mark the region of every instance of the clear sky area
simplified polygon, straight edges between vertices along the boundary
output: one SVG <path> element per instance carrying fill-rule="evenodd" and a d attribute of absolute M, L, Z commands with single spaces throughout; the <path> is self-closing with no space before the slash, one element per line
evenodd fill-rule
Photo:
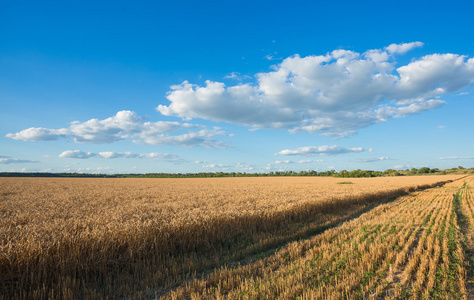
<path fill-rule="evenodd" d="M 474 166 L 474 5 L 472 1 L 122 1 L 17 1 L 0 1 L 0 172 L 169 173 L 222 172 L 256 172 L 316 170 L 378 170 L 428 167 L 441 169 Z"/>

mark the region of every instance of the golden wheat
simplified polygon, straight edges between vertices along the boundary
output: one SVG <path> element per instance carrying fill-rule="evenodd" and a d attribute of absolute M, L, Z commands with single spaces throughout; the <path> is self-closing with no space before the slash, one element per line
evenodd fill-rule
<path fill-rule="evenodd" d="M 422 188 L 433 186 L 441 181 L 454 180 L 460 176 L 428 176 L 424 177 L 410 177 L 351 179 L 352 184 L 337 184 L 341 180 L 334 178 L 237 178 L 193 179 L 120 179 L 0 178 L 0 296 L 7 298 L 38 298 L 115 297 L 153 297 L 224 264 L 242 263 L 248 257 L 325 230 L 336 225 L 373 204 Z M 362 239 L 357 247 L 371 255 L 363 257 L 364 264 L 350 257 L 344 264 L 358 269 L 349 276 L 360 284 L 360 273 L 371 272 L 374 260 L 387 268 L 382 259 L 395 255 L 387 248 L 379 247 L 377 235 L 372 232 L 390 232 L 390 225 L 380 223 L 380 227 L 370 225 L 363 234 L 352 229 L 344 235 L 334 235 L 334 229 L 323 232 L 326 248 L 318 250 L 324 260 L 331 261 L 327 272 L 336 267 L 346 248 L 353 249 L 345 241 L 354 237 Z M 317 282 L 323 279 L 323 285 L 318 285 L 320 296 L 346 293 L 354 288 L 342 274 L 324 281 L 329 275 L 323 272 L 314 279 L 315 274 L 292 279 L 296 288 L 288 289 L 288 281 L 276 283 L 277 289 L 269 295 L 292 296 L 287 293 L 306 295 L 307 289 L 306 276 Z M 398 225 L 397 244 L 419 254 L 421 250 L 411 245 L 421 237 L 407 226 L 426 216 L 426 209 L 432 209 L 441 218 L 450 206 L 443 202 L 443 208 L 428 208 L 408 203 L 410 222 Z M 227 294 L 232 298 L 234 289 L 224 284 L 207 284 L 200 296 Z M 298 260 L 310 249 L 310 244 L 302 248 L 298 243 L 292 243 L 282 251 Z M 244 284 L 249 287 L 255 287 L 246 271 L 237 277 L 225 278 L 232 287 Z M 432 252 L 445 253 L 447 245 L 427 242 Z M 191 297 L 190 287 L 176 290 L 169 294 Z M 368 280 L 362 288 L 363 294 L 374 289 L 374 280 Z M 283 270 L 279 263 L 272 272 L 276 279 Z M 433 262 L 425 262 L 423 268 L 433 273 Z M 206 289 L 214 286 L 219 290 L 212 293 Z M 341 245 L 340 249 L 333 249 L 334 242 Z M 420 289 L 429 283 L 419 282 Z M 400 266 L 407 260 L 400 258 Z M 411 234 L 408 238 L 400 233 Z M 374 273 L 386 272 L 375 269 Z M 267 260 L 258 260 L 257 265 Z"/>

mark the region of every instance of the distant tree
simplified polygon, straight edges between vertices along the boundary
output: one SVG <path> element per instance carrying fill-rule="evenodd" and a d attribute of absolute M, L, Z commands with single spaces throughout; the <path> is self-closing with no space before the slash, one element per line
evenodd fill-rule
<path fill-rule="evenodd" d="M 417 172 L 419 174 L 423 174 L 430 173 L 430 168 L 426 167 L 424 167 L 420 168 Z"/>

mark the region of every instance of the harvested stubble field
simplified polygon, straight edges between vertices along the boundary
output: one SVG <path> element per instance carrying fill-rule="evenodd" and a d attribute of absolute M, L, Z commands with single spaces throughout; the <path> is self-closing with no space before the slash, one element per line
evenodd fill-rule
<path fill-rule="evenodd" d="M 387 177 L 349 180 L 353 184 L 339 184 L 342 179 L 306 177 L 185 179 L 79 179 L 53 178 L 0 178 L 0 298 L 157 298 L 207 298 L 316 299 L 361 298 L 372 295 L 378 297 L 419 297 L 462 298 L 469 287 L 464 259 L 468 260 L 472 242 L 469 224 L 474 225 L 473 217 L 474 202 L 470 188 L 474 183 L 472 179 L 453 176 Z M 414 192 L 452 180 L 457 180 L 442 187 Z"/>

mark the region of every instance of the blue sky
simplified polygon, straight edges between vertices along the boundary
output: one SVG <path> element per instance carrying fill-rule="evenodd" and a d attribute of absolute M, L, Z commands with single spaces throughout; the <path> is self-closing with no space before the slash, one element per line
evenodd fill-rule
<path fill-rule="evenodd" d="M 179 172 L 264 172 L 284 170 L 401 169 L 425 166 L 443 168 L 474 166 L 473 114 L 474 110 L 474 73 L 473 4 L 468 1 L 121 1 L 3 1 L 0 11 L 0 171 L 115 173 Z"/>

